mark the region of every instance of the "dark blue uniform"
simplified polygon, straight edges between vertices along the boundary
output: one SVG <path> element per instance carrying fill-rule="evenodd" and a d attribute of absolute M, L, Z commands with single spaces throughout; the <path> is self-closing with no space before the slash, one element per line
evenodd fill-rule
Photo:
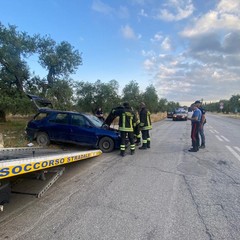
<path fill-rule="evenodd" d="M 188 150 L 191 151 L 195 152 L 198 151 L 199 147 L 199 128 L 202 115 L 201 111 L 199 110 L 201 109 L 196 108 L 193 113 L 192 118 L 192 128 L 191 133 L 192 145 L 192 149 Z M 195 118 L 197 119 L 194 119 Z"/>

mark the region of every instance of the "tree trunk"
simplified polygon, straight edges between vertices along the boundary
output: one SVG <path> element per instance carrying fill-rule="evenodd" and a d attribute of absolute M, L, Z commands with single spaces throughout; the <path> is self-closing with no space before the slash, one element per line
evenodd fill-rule
<path fill-rule="evenodd" d="M 6 122 L 6 115 L 5 111 L 1 110 L 0 111 L 0 122 Z"/>

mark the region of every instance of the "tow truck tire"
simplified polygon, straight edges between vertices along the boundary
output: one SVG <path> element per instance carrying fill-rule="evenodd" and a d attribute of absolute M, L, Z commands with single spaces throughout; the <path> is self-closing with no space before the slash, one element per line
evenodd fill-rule
<path fill-rule="evenodd" d="M 105 137 L 101 138 L 98 145 L 100 149 L 103 153 L 108 153 L 113 151 L 114 147 L 114 141 L 109 137 Z"/>
<path fill-rule="evenodd" d="M 48 134 L 44 132 L 39 132 L 37 135 L 36 140 L 38 144 L 38 145 L 43 146 L 48 146 L 50 144 L 50 140 Z"/>

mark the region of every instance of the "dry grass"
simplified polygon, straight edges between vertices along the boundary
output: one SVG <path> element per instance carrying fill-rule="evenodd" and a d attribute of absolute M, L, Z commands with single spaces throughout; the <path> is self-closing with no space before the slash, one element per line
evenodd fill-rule
<path fill-rule="evenodd" d="M 6 123 L 0 123 L 0 132 L 2 135 L 3 139 L 4 147 L 22 147 L 26 146 L 28 142 L 25 132 L 26 125 L 29 119 L 30 118 L 26 118 L 20 117 L 22 118 L 8 118 Z"/>
<path fill-rule="evenodd" d="M 163 113 L 161 113 L 151 114 L 151 120 L 152 122 L 156 122 L 161 120 L 167 117 L 167 113 L 165 112 Z"/>

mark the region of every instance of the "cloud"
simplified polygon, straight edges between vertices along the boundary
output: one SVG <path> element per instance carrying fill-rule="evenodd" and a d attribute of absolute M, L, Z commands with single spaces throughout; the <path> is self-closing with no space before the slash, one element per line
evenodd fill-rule
<path fill-rule="evenodd" d="M 105 15 L 117 17 L 121 19 L 128 19 L 130 16 L 129 9 L 125 6 L 120 6 L 117 8 L 116 9 L 107 4 L 100 0 L 94 0 L 92 4 L 92 10 Z"/>
<path fill-rule="evenodd" d="M 221 13 L 226 13 L 226 12 L 234 14 L 239 14 L 240 4 L 240 2 L 236 0 L 221 0 L 218 5 L 217 8 L 217 10 Z"/>
<path fill-rule="evenodd" d="M 169 37 L 168 37 L 164 38 L 164 39 L 161 44 L 162 49 L 167 50 L 167 51 L 171 50 L 172 46 L 171 48 L 171 42 Z"/>
<path fill-rule="evenodd" d="M 153 69 L 155 65 L 155 61 L 154 63 L 153 59 L 146 59 L 144 62 L 144 68 L 147 70 L 153 70 Z"/>
<path fill-rule="evenodd" d="M 234 53 L 232 54 L 240 53 L 240 32 L 231 32 L 229 33 L 224 36 L 224 40 L 222 46 L 222 47 L 225 53 Z"/>
<path fill-rule="evenodd" d="M 126 25 L 121 27 L 121 32 L 124 38 L 128 39 L 132 39 L 135 40 L 141 38 L 141 36 L 139 35 L 137 36 L 134 31 L 129 25 Z"/>
<path fill-rule="evenodd" d="M 166 21 L 178 21 L 187 18 L 192 15 L 193 11 L 194 11 L 194 7 L 191 0 L 168 0 L 170 1 L 162 6 L 155 17 L 155 18 L 160 19 Z"/>
<path fill-rule="evenodd" d="M 150 39 L 150 40 L 153 44 L 157 44 L 159 45 L 160 43 L 160 46 L 163 50 L 168 51 L 172 50 L 172 46 L 171 41 L 169 36 L 164 37 L 161 33 L 156 33 L 153 38 Z"/>
<path fill-rule="evenodd" d="M 239 88 L 239 78 L 236 72 L 220 69 L 217 70 L 214 66 L 203 65 L 196 62 L 188 63 L 188 66 L 181 67 L 180 65 L 173 66 L 175 65 L 170 66 L 170 63 L 163 65 L 159 64 L 159 71 L 157 71 L 154 77 L 154 84 L 160 96 L 169 100 L 181 102 L 190 102 L 196 99 L 202 99 L 202 98 L 206 101 L 215 101 L 221 99 L 228 99 L 233 93 L 234 95 L 233 89 L 236 89 L 236 94 Z"/>
<path fill-rule="evenodd" d="M 112 13 L 114 10 L 113 8 L 108 5 L 104 3 L 100 0 L 94 0 L 92 4 L 92 9 L 97 12 L 102 13 L 107 15 Z"/>
<path fill-rule="evenodd" d="M 160 33 L 156 33 L 153 38 L 150 39 L 151 42 L 158 42 L 162 40 L 163 38 L 162 34 Z"/>
<path fill-rule="evenodd" d="M 202 98 L 206 101 L 215 101 L 221 99 L 229 99 L 231 95 L 239 93 L 240 85 L 240 17 L 239 11 L 240 7 L 240 1 L 230 0 L 221 0 L 215 7 L 204 14 L 194 17 L 187 28 L 185 25 L 180 33 L 181 39 L 174 39 L 182 42 L 177 52 L 171 45 L 170 36 L 164 36 L 163 33 L 156 33 L 150 42 L 155 44 L 159 44 L 160 48 L 153 53 L 152 51 L 142 51 L 146 55 L 145 69 L 149 71 L 153 77 L 154 84 L 160 96 L 170 100 L 184 102 Z M 180 14 L 174 14 L 168 9 L 175 7 L 180 12 L 178 7 L 178 1 L 171 0 L 161 12 L 161 18 L 165 20 L 175 20 L 180 19 Z M 167 50 L 169 54 L 162 54 L 163 50 Z M 195 8 L 191 7 L 189 9 L 193 10 Z"/>
<path fill-rule="evenodd" d="M 240 1 L 232 0 L 221 0 L 214 10 L 210 11 L 207 13 L 195 19 L 193 25 L 186 28 L 181 32 L 182 35 L 186 37 L 193 37 L 197 35 L 205 34 L 211 32 L 223 30 L 226 31 L 231 31 L 240 30 L 240 23 L 239 25 L 240 17 L 239 11 L 240 7 Z"/>
<path fill-rule="evenodd" d="M 148 15 L 145 11 L 144 9 L 141 9 L 139 13 L 139 16 L 146 17 L 148 17 Z"/>

